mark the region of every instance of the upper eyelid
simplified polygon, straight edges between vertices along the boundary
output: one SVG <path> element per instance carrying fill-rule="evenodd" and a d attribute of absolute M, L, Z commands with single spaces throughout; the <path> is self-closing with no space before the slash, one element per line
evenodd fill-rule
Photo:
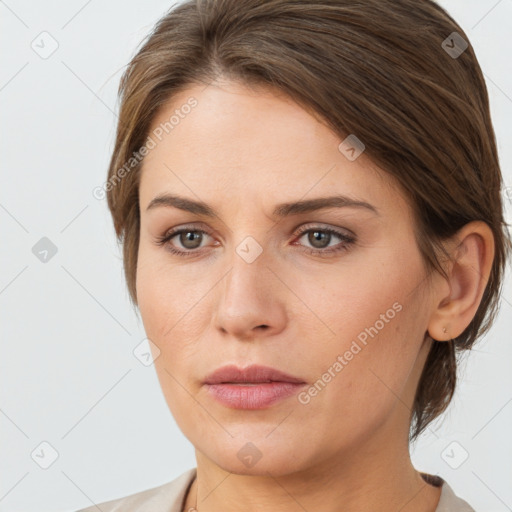
<path fill-rule="evenodd" d="M 352 236 L 356 236 L 350 229 L 334 226 L 319 222 L 310 222 L 308 223 L 303 223 L 293 229 L 293 232 L 299 231 L 302 235 L 302 232 L 315 229 L 321 230 L 342 231 L 348 232 Z M 215 230 L 205 227 L 207 225 L 201 223 L 200 225 L 188 224 L 179 225 L 166 231 L 164 236 L 170 236 L 185 231 L 189 231 L 202 232 L 211 236 L 217 232 Z"/>
<path fill-rule="evenodd" d="M 305 223 L 295 228 L 294 232 L 298 230 L 302 232 L 316 229 L 320 230 L 324 230 L 338 232 L 342 235 L 345 234 L 342 232 L 347 232 L 347 236 L 351 236 L 355 237 L 355 233 L 351 230 L 345 227 L 341 227 L 320 223 Z"/>

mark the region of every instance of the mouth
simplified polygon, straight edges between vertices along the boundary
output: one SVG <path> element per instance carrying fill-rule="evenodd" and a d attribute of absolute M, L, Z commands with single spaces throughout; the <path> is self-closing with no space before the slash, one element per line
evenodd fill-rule
<path fill-rule="evenodd" d="M 305 384 L 304 380 L 268 366 L 253 365 L 243 368 L 233 365 L 228 365 L 219 368 L 207 376 L 203 383 L 208 384 L 259 384 L 275 382 L 285 382 L 297 384 Z"/>
<path fill-rule="evenodd" d="M 297 393 L 306 384 L 304 380 L 287 374 L 271 367 L 253 365 L 246 368 L 241 368 L 234 365 L 230 365 L 219 368 L 207 377 L 203 383 L 212 397 L 225 406 L 236 409 L 248 409 L 253 410 L 266 408 Z"/>

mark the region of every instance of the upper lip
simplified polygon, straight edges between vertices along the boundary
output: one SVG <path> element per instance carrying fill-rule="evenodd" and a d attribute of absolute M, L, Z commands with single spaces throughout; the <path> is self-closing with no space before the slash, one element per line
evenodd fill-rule
<path fill-rule="evenodd" d="M 204 382 L 206 384 L 233 383 L 259 383 L 278 382 L 305 383 L 302 379 L 294 377 L 276 369 L 270 367 L 258 365 L 253 365 L 243 368 L 233 365 L 228 365 L 219 368 L 207 376 Z"/>

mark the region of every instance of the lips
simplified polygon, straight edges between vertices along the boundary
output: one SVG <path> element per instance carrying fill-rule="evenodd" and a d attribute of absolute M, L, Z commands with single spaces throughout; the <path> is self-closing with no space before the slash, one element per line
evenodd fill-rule
<path fill-rule="evenodd" d="M 273 368 L 264 366 L 254 365 L 244 368 L 240 368 L 234 365 L 228 365 L 220 368 L 216 370 L 207 377 L 203 383 L 207 384 L 236 383 L 244 383 L 248 384 L 278 382 L 285 382 L 297 384 L 302 384 L 306 381 L 292 376 Z"/>
<path fill-rule="evenodd" d="M 219 368 L 207 377 L 203 383 L 210 395 L 224 406 L 235 409 L 264 409 L 271 405 L 295 394 L 306 384 L 304 380 L 290 375 L 273 368 L 255 365 L 244 368 L 240 368 L 234 365 L 230 365 Z"/>

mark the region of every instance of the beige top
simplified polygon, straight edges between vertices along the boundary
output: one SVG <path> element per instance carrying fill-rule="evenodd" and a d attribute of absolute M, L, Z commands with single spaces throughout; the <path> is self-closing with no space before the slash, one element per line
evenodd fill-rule
<path fill-rule="evenodd" d="M 162 485 L 118 499 L 105 502 L 80 510 L 76 512 L 111 512 L 157 512 L 182 512 L 187 492 L 196 475 L 196 467 L 188 470 L 175 479 Z M 458 497 L 445 481 L 437 476 L 422 474 L 423 478 L 430 483 L 437 486 L 442 485 L 440 500 L 435 512 L 475 512 L 473 508 L 465 501 Z"/>

